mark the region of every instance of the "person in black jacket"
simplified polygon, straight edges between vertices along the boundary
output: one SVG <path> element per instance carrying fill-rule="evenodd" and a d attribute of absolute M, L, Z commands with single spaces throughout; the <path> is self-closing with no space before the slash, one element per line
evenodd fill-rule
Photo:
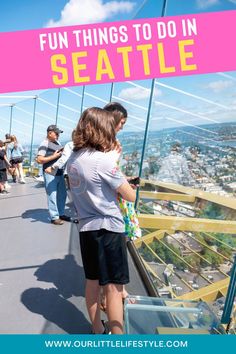
<path fill-rule="evenodd" d="M 10 167 L 10 164 L 6 156 L 6 152 L 4 148 L 4 144 L 3 141 L 0 140 L 0 193 L 8 193 L 8 192 L 5 188 L 5 184 L 7 181 L 7 167 Z"/>

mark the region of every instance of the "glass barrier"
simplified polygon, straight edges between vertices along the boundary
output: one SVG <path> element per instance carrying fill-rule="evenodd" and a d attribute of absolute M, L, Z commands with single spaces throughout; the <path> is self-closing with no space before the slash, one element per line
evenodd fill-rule
<path fill-rule="evenodd" d="M 86 86 L 84 90 L 83 106 L 83 110 L 89 107 L 98 107 L 102 108 L 103 107 L 108 103 L 109 103 L 111 97 L 113 86 L 114 85 L 108 84 L 104 84 L 100 85 L 96 85 Z"/>
<path fill-rule="evenodd" d="M 175 0 L 168 0 L 167 3 L 166 16 L 183 15 L 187 14 L 191 14 L 207 12 L 213 12 L 220 11 L 235 10 L 235 2 L 230 0 L 223 0 L 219 1 L 215 0 L 192 0 L 176 2 Z"/>
<path fill-rule="evenodd" d="M 142 177 L 137 207 L 143 237 L 134 241 L 143 262 L 160 296 L 171 298 L 182 297 L 209 301 L 215 314 L 220 318 L 228 285 L 233 256 L 236 251 L 236 217 L 235 194 L 236 188 L 235 155 L 236 143 L 235 102 L 236 72 L 201 75 L 197 75 L 111 84 L 75 87 L 1 95 L 0 114 L 1 123 L 0 132 L 0 139 L 4 141 L 4 134 L 9 133 L 16 135 L 25 150 L 24 159 L 24 168 L 32 174 L 38 174 L 39 167 L 35 160 L 38 146 L 46 135 L 47 126 L 56 123 L 64 132 L 60 137 L 62 144 L 70 141 L 72 132 L 83 109 L 92 106 L 102 107 L 111 100 L 120 102 L 128 110 L 128 118 L 124 128 L 118 135 L 122 148 L 121 166 L 125 175 Z M 144 1 L 133 18 L 144 18 L 153 7 L 153 16 L 185 14 L 236 9 L 234 1 L 209 1 L 195 0 L 180 2 L 164 1 Z"/>
<path fill-rule="evenodd" d="M 203 302 L 193 301 L 170 300 L 166 299 L 136 296 L 135 296 L 133 297 L 128 297 L 125 302 L 124 315 L 125 313 L 125 326 L 127 334 L 221 334 L 226 333 L 220 324 L 216 317 L 207 304 Z"/>
<path fill-rule="evenodd" d="M 150 90 L 151 80 L 144 81 L 128 82 L 115 84 L 113 90 L 111 100 L 121 103 L 127 110 L 128 114 L 128 119 L 124 126 L 122 131 L 117 135 L 122 145 L 122 154 L 121 165 L 124 173 L 128 176 L 137 176 L 139 173 L 140 163 L 143 147 L 143 143 L 146 126 L 147 115 L 150 96 Z"/>

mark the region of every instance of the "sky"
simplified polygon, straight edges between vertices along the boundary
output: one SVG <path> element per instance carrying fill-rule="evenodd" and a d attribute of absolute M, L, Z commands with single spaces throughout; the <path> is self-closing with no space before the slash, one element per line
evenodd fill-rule
<path fill-rule="evenodd" d="M 96 0 L 40 0 L 36 1 L 28 0 L 11 0 L 7 1 L 1 1 L 0 24 L 0 31 L 13 31 L 33 29 L 61 25 L 73 25 L 85 23 L 124 20 L 131 19 L 135 17 L 155 17 L 160 16 L 163 3 L 163 0 L 118 0 L 114 1 Z M 236 0 L 168 0 L 166 15 L 170 16 L 191 13 L 196 13 L 227 10 L 231 10 L 236 8 Z"/>
<path fill-rule="evenodd" d="M 127 0 L 118 1 L 90 0 L 40 0 L 36 1 L 28 0 L 9 0 L 1 3 L 0 24 L 0 31 L 12 31 L 32 29 L 47 27 L 65 26 L 108 21 L 124 20 L 131 19 L 144 0 L 126 1 Z"/>
<path fill-rule="evenodd" d="M 156 130 L 170 128 L 231 121 L 235 120 L 236 106 L 236 72 L 168 78 L 157 80 L 152 108 L 151 129 Z M 120 21 L 137 18 L 160 17 L 162 10 L 163 0 L 118 0 L 114 1 L 96 0 L 40 0 L 36 1 L 28 0 L 10 0 L 1 2 L 0 23 L 0 32 L 26 30 L 47 27 L 65 26 L 108 21 Z M 34 142 L 40 141 L 47 126 L 55 121 L 57 90 L 41 91 L 18 93 L 11 95 L 0 95 L 0 105 L 18 103 L 13 108 L 13 132 L 19 136 L 22 141 L 29 141 L 31 134 L 33 102 L 33 98 L 24 99 L 18 95 L 31 96 L 40 95 L 41 100 L 37 102 Z M 113 94 L 116 100 L 120 100 L 127 108 L 129 112 L 129 119 L 124 131 L 144 131 L 150 92 L 151 79 L 139 82 L 115 84 Z M 192 13 L 232 10 L 236 10 L 236 0 L 168 0 L 165 15 L 169 16 Z M 65 126 L 65 138 L 69 138 L 71 130 L 75 125 L 80 114 L 81 93 L 82 87 L 73 87 L 61 90 L 59 116 L 58 124 Z M 111 85 L 94 85 L 86 87 L 85 93 L 84 107 L 95 105 L 102 106 L 110 98 Z M 0 106 L 0 137 L 9 130 L 9 124 L 11 108 Z M 199 129 L 199 135 L 204 131 Z"/>

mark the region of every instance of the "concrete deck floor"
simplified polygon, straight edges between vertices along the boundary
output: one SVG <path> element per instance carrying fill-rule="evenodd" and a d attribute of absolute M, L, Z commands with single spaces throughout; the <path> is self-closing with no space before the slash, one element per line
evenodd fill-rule
<path fill-rule="evenodd" d="M 62 226 L 57 226 L 50 224 L 47 208 L 45 191 L 42 184 L 38 184 L 35 180 L 28 178 L 26 185 L 12 184 L 11 192 L 7 195 L 0 195 L 0 243 L 1 247 L 0 258 L 0 334 L 55 334 L 90 333 L 91 327 L 85 306 L 84 293 L 84 275 L 80 252 L 77 224 L 66 223 Z M 130 256 L 129 259 L 131 283 L 126 288 L 131 294 L 146 295 L 145 289 Z M 67 213 L 73 215 L 73 206 L 69 203 Z"/>

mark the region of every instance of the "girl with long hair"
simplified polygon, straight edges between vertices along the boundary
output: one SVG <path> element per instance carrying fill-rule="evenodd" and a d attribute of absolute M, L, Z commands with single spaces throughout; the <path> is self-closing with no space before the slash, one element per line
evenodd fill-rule
<path fill-rule="evenodd" d="M 73 140 L 74 144 L 74 149 L 67 166 L 72 196 L 78 214 L 79 224 L 81 251 L 86 280 L 85 298 L 88 311 L 92 324 L 94 333 L 104 333 L 105 329 L 100 317 L 100 298 L 101 286 L 105 290 L 107 302 L 107 313 L 111 334 L 123 334 L 123 310 L 122 297 L 123 285 L 129 282 L 127 255 L 124 233 L 125 229 L 123 220 L 118 201 L 118 194 L 127 200 L 134 201 L 136 194 L 129 184 L 117 165 L 117 151 L 118 145 L 116 137 L 114 117 L 111 113 L 97 107 L 93 107 L 84 111 L 77 125 Z"/>
<path fill-rule="evenodd" d="M 10 138 L 11 141 L 9 145 L 8 143 L 7 149 L 12 169 L 11 173 L 12 173 L 13 182 L 17 182 L 17 179 L 19 183 L 25 184 L 24 174 L 23 169 L 23 164 L 22 166 L 23 160 L 23 153 L 24 151 L 22 146 L 18 141 L 15 135 L 11 135 Z"/>

